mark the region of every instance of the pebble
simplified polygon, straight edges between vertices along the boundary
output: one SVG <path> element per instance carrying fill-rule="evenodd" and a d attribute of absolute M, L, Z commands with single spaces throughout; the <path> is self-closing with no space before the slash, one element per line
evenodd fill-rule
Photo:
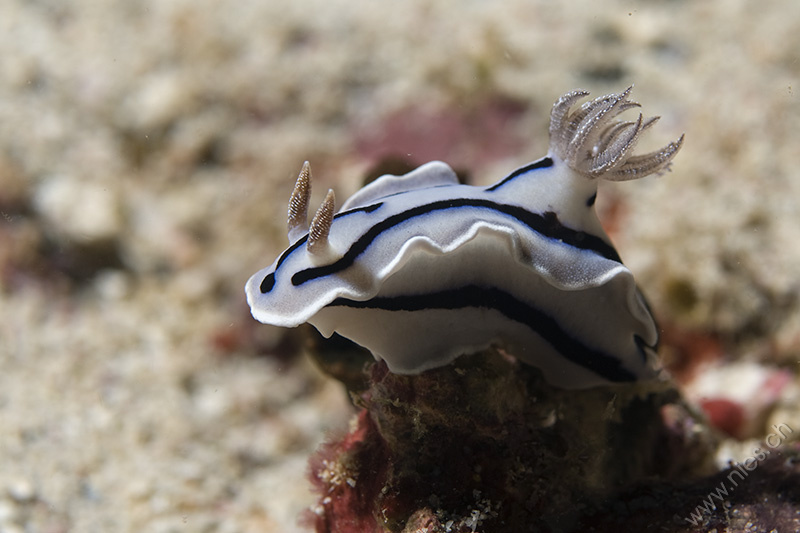
<path fill-rule="evenodd" d="M 118 235 L 122 226 L 122 219 L 116 190 L 109 184 L 90 182 L 71 175 L 54 175 L 42 181 L 34 192 L 33 202 L 35 209 L 49 224 L 53 231 L 68 239 L 87 244 L 109 240 Z"/>
<path fill-rule="evenodd" d="M 24 478 L 19 478 L 11 481 L 7 486 L 8 495 L 16 501 L 22 503 L 32 501 L 36 495 L 35 489 L 32 483 L 28 480 Z"/>
<path fill-rule="evenodd" d="M 0 526 L 2 526 L 4 531 L 7 525 L 16 521 L 18 517 L 19 513 L 16 505 L 12 502 L 7 499 L 0 499 Z"/>

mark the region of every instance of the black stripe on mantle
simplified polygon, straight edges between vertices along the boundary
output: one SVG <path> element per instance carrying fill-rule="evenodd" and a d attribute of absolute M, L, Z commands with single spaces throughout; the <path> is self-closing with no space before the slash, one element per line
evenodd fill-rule
<path fill-rule="evenodd" d="M 377 309 L 393 311 L 455 310 L 467 308 L 493 309 L 508 319 L 526 326 L 542 338 L 567 360 L 591 371 L 611 382 L 629 382 L 637 380 L 637 375 L 623 367 L 619 358 L 588 347 L 563 329 L 554 318 L 507 293 L 497 288 L 469 285 L 462 287 L 433 293 L 387 297 L 376 297 L 366 301 L 358 301 L 342 298 L 338 298 L 328 305 L 362 309 Z M 644 342 L 634 334 L 637 345 L 643 350 Z"/>
<path fill-rule="evenodd" d="M 333 216 L 334 220 L 356 213 L 361 212 L 371 213 L 381 207 L 384 203 L 381 202 L 356 208 L 341 212 Z M 284 251 L 279 258 L 276 265 L 276 271 L 292 252 L 306 243 L 308 238 L 308 234 L 306 234 Z M 260 285 L 260 290 L 263 295 L 271 291 L 275 283 L 275 272 L 272 272 L 263 279 Z"/>
<path fill-rule="evenodd" d="M 621 263 L 621 259 L 615 249 L 599 237 L 564 226 L 554 212 L 534 213 L 518 206 L 509 205 L 481 199 L 459 198 L 439 201 L 415 207 L 388 217 L 374 225 L 351 245 L 342 257 L 333 263 L 300 271 L 292 275 L 292 284 L 298 286 L 308 281 L 341 272 L 354 264 L 356 258 L 365 251 L 380 234 L 410 219 L 442 210 L 464 208 L 487 208 L 511 216 L 534 231 L 548 238 L 559 241 L 579 249 L 592 251 L 609 260 Z"/>
<path fill-rule="evenodd" d="M 497 183 L 487 188 L 486 191 L 491 192 L 496 190 L 517 177 L 537 169 L 553 167 L 554 163 L 553 159 L 549 157 L 545 157 L 519 168 Z"/>

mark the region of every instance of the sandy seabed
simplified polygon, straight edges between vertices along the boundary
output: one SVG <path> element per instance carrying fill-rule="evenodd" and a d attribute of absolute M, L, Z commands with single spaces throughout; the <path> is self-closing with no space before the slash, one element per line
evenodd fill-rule
<path fill-rule="evenodd" d="M 418 165 L 434 157 L 465 171 L 472 183 L 488 183 L 546 153 L 548 108 L 560 94 L 579 86 L 597 95 L 637 84 L 633 95 L 647 113 L 663 116 L 641 149 L 658 147 L 686 132 L 685 145 L 668 175 L 602 188 L 599 209 L 619 249 L 673 339 L 712 339 L 728 381 L 703 386 L 747 404 L 751 399 L 737 380 L 761 372 L 779 372 L 790 379 L 751 422 L 745 437 L 758 440 L 777 422 L 800 428 L 798 365 L 800 358 L 800 241 L 800 154 L 800 5 L 782 1 L 639 2 L 451 1 L 368 2 L 328 0 L 218 2 L 213 0 L 75 1 L 70 2 L 5 0 L 0 7 L 0 487 L 0 532 L 305 532 L 296 517 L 315 502 L 305 477 L 307 457 L 330 431 L 343 431 L 353 411 L 341 386 L 321 376 L 302 354 L 303 336 L 254 323 L 241 290 L 249 275 L 270 263 L 285 245 L 285 205 L 302 161 L 311 160 L 316 182 L 313 203 L 331 186 L 345 199 L 373 165 L 392 155 Z M 667 339 L 664 357 L 681 356 Z"/>

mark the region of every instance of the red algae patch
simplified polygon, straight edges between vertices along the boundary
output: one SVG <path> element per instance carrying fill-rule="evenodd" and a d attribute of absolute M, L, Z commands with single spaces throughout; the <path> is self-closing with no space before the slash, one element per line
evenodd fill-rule
<path fill-rule="evenodd" d="M 471 105 L 463 107 L 439 107 L 428 105 L 416 105 L 394 111 L 374 122 L 363 126 L 355 134 L 355 152 L 358 157 L 374 163 L 389 157 L 403 157 L 418 163 L 434 160 L 446 160 L 457 169 L 466 168 L 478 170 L 497 160 L 518 155 L 528 147 L 530 141 L 520 127 L 521 119 L 527 109 L 526 103 L 501 96 L 491 96 Z"/>

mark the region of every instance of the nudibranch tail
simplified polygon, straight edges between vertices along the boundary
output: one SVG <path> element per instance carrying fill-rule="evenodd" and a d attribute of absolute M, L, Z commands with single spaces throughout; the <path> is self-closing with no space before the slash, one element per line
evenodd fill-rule
<path fill-rule="evenodd" d="M 303 235 L 308 231 L 308 225 L 307 216 L 311 190 L 311 173 L 309 161 L 305 161 L 300 172 L 290 199 L 288 207 L 288 236 L 291 243 Z"/>
<path fill-rule="evenodd" d="M 328 244 L 328 238 L 333 219 L 335 207 L 335 195 L 333 190 L 330 188 L 323 202 L 313 218 L 308 232 L 307 249 L 311 254 L 316 254 L 327 250 Z"/>
<path fill-rule="evenodd" d="M 622 181 L 639 178 L 666 170 L 683 143 L 683 136 L 659 150 L 643 155 L 635 156 L 631 155 L 643 132 L 651 127 L 660 117 L 645 118 L 640 114 L 636 121 L 617 121 L 613 119 L 624 111 L 641 105 L 628 99 L 632 86 L 623 91 L 603 96 L 584 104 L 571 114 L 569 109 L 589 92 L 581 90 L 571 91 L 558 99 L 551 110 L 550 133 L 550 151 L 552 155 L 561 159 L 574 171 L 590 179 L 600 178 L 612 181 Z"/>

